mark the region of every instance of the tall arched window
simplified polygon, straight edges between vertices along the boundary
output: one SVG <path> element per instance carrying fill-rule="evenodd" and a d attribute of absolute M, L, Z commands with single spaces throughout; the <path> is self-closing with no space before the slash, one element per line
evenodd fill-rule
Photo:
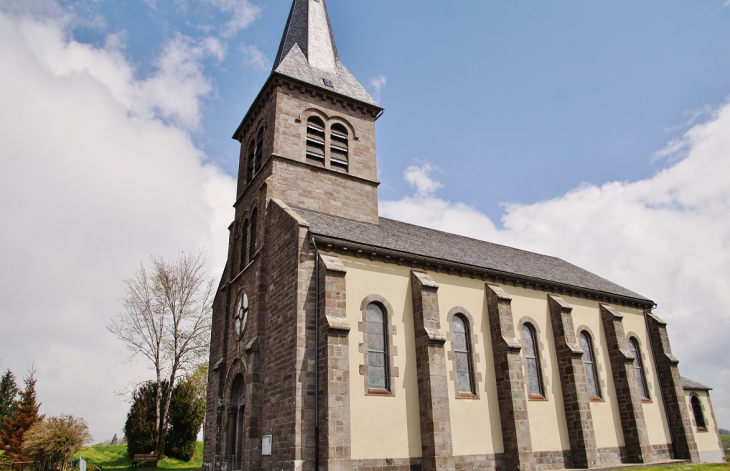
<path fill-rule="evenodd" d="M 702 408 L 701 403 L 697 395 L 693 394 L 691 397 L 691 404 L 697 428 L 701 430 L 706 430 L 706 425 Z"/>
<path fill-rule="evenodd" d="M 535 330 L 532 325 L 526 323 L 522 326 L 521 333 L 527 369 L 527 376 L 529 392 L 531 396 L 540 396 L 544 397 L 544 391 L 537 345 Z"/>
<path fill-rule="evenodd" d="M 246 267 L 247 261 L 247 241 L 249 225 L 248 218 L 243 223 L 241 231 L 240 259 L 240 270 L 242 270 Z"/>
<path fill-rule="evenodd" d="M 473 368 L 471 350 L 470 352 L 469 331 L 468 324 L 464 317 L 460 315 L 455 315 L 452 320 L 452 330 L 454 345 L 454 352 L 456 376 L 457 378 L 456 384 L 459 393 L 463 393 L 474 394 Z"/>
<path fill-rule="evenodd" d="M 368 387 L 371 389 L 376 389 L 389 390 L 388 378 L 389 379 L 388 371 L 386 334 L 387 330 L 386 317 L 383 309 L 377 303 L 372 303 L 367 306 L 366 312 L 366 316 L 368 364 Z"/>
<path fill-rule="evenodd" d="M 256 139 L 255 165 L 255 171 L 257 171 L 261 168 L 263 157 L 263 147 L 264 133 L 264 129 L 265 128 L 261 127 L 258 132 Z"/>
<path fill-rule="evenodd" d="M 250 261 L 252 259 L 256 252 L 257 222 L 257 208 L 254 208 L 251 214 L 250 225 L 251 229 L 250 231 L 249 252 L 248 256 Z"/>
<path fill-rule="evenodd" d="M 583 352 L 583 359 L 584 363 L 589 395 L 593 397 L 601 398 L 601 395 L 593 350 L 592 340 L 587 332 L 583 331 L 580 335 L 580 342 Z"/>
<path fill-rule="evenodd" d="M 319 117 L 313 116 L 307 120 L 306 151 L 306 157 L 324 164 L 325 154 L 325 126 L 323 121 Z"/>
<path fill-rule="evenodd" d="M 640 394 L 642 398 L 649 399 L 648 389 L 647 387 L 643 364 L 638 344 L 636 340 L 633 337 L 629 339 L 629 348 L 631 353 L 635 358 L 633 363 Z"/>
<path fill-rule="evenodd" d="M 336 123 L 331 126 L 330 161 L 331 165 L 341 167 L 347 169 L 349 160 L 348 141 L 348 133 L 346 128 L 342 124 Z"/>
<path fill-rule="evenodd" d="M 232 464 L 233 469 L 241 469 L 241 464 L 244 447 L 244 431 L 245 403 L 244 382 L 243 377 L 240 373 L 235 379 L 232 386 L 228 412 L 228 453 L 232 458 L 234 462 Z"/>
<path fill-rule="evenodd" d="M 251 139 L 248 149 L 248 153 L 246 165 L 246 182 L 247 184 L 251 182 L 253 178 L 254 170 L 255 148 L 255 143 L 254 139 Z"/>

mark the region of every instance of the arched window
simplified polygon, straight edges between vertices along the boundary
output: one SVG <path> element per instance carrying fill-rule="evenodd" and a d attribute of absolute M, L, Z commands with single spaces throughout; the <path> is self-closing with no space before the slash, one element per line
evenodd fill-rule
<path fill-rule="evenodd" d="M 383 309 L 377 303 L 372 303 L 367 306 L 366 313 L 367 342 L 368 380 L 368 387 L 371 389 L 378 389 L 389 390 L 388 360 L 386 334 L 387 330 L 386 317 Z"/>
<path fill-rule="evenodd" d="M 643 364 L 638 344 L 636 340 L 633 337 L 629 339 L 629 348 L 631 353 L 635 358 L 633 362 L 638 386 L 642 398 L 649 399 L 648 389 L 646 382 Z"/>
<path fill-rule="evenodd" d="M 256 249 L 257 222 L 257 208 L 254 208 L 251 214 L 250 225 L 251 229 L 250 233 L 249 250 L 249 261 L 253 259 Z"/>
<path fill-rule="evenodd" d="M 258 132 L 256 139 L 255 164 L 255 171 L 257 172 L 260 168 L 262 164 L 263 156 L 263 147 L 264 133 L 264 129 L 265 128 L 261 127 Z"/>
<path fill-rule="evenodd" d="M 529 392 L 531 396 L 540 396 L 544 397 L 544 391 L 538 352 L 538 346 L 536 341 L 535 328 L 531 325 L 526 323 L 522 326 L 521 333 L 527 369 L 527 376 Z"/>
<path fill-rule="evenodd" d="M 691 397 L 691 404 L 693 412 L 695 418 L 695 422 L 698 429 L 704 430 L 706 429 L 706 425 L 702 408 L 701 403 L 697 395 L 693 394 Z"/>
<path fill-rule="evenodd" d="M 324 164 L 325 154 L 325 126 L 323 121 L 319 117 L 313 116 L 308 119 L 307 124 L 306 147 L 306 157 Z"/>
<path fill-rule="evenodd" d="M 348 133 L 346 128 L 342 124 L 336 123 L 331 126 L 330 161 L 331 165 L 347 169 L 349 160 L 348 157 Z"/>
<path fill-rule="evenodd" d="M 240 270 L 242 270 L 246 267 L 247 261 L 247 239 L 248 235 L 249 223 L 246 219 L 243 223 L 241 231 L 240 257 Z"/>
<path fill-rule="evenodd" d="M 248 149 L 248 156 L 246 164 L 246 182 L 247 184 L 251 182 L 253 178 L 254 170 L 255 148 L 255 141 L 251 138 Z"/>
<path fill-rule="evenodd" d="M 600 398 L 601 396 L 593 350 L 592 340 L 587 332 L 583 331 L 580 335 L 580 342 L 583 352 L 583 359 L 584 363 L 589 395 L 592 397 Z"/>
<path fill-rule="evenodd" d="M 464 317 L 460 315 L 455 315 L 452 320 L 452 330 L 454 346 L 454 352 L 456 375 L 457 379 L 456 384 L 459 393 L 463 393 L 474 394 L 473 368 L 471 350 L 470 352 L 469 331 L 468 324 Z"/>

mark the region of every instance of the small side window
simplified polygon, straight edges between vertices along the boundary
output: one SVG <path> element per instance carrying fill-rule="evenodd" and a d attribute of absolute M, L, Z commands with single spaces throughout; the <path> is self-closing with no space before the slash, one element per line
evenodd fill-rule
<path fill-rule="evenodd" d="M 261 168 L 263 157 L 263 150 L 264 130 L 262 126 L 257 133 L 256 141 L 255 164 L 255 171 L 257 172 Z"/>
<path fill-rule="evenodd" d="M 454 315 L 452 322 L 452 330 L 454 346 L 454 352 L 456 380 L 457 389 L 459 393 L 474 394 L 473 367 L 472 363 L 471 346 L 469 340 L 469 330 L 467 321 L 460 315 Z"/>
<path fill-rule="evenodd" d="M 246 267 L 247 261 L 247 240 L 248 236 L 249 222 L 247 218 L 243 223 L 241 231 L 240 259 L 240 270 L 242 270 Z"/>
<path fill-rule="evenodd" d="M 257 208 L 254 208 L 251 214 L 250 224 L 251 226 L 249 246 L 249 252 L 248 256 L 250 262 L 252 259 L 256 252 L 257 223 Z"/>
<path fill-rule="evenodd" d="M 693 394 L 691 397 L 691 403 L 697 429 L 701 431 L 706 431 L 706 425 L 704 415 L 702 409 L 701 403 L 697 395 Z"/>
<path fill-rule="evenodd" d="M 629 339 L 629 348 L 631 353 L 635 358 L 633 363 L 637 382 L 640 394 L 643 399 L 649 399 L 648 389 L 647 387 L 643 363 L 641 357 L 641 355 L 637 341 L 633 337 Z"/>
<path fill-rule="evenodd" d="M 544 391 L 540 364 L 536 339 L 535 330 L 533 326 L 527 323 L 521 328 L 521 333 L 526 364 L 528 385 L 530 395 L 544 397 Z"/>
<path fill-rule="evenodd" d="M 368 387 L 372 389 L 389 390 L 388 357 L 386 335 L 387 327 L 385 314 L 382 308 L 376 303 L 372 303 L 367 306 L 366 314 L 368 378 Z"/>
<path fill-rule="evenodd" d="M 580 335 L 580 341 L 581 347 L 584 353 L 583 358 L 584 363 L 589 395 L 596 398 L 601 398 L 601 393 L 599 385 L 593 350 L 592 340 L 587 332 L 583 331 Z"/>

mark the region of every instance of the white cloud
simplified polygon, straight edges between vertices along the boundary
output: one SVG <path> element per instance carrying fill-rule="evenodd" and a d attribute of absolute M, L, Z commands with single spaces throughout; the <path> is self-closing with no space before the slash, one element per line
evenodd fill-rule
<path fill-rule="evenodd" d="M 191 141 L 189 133 L 199 125 L 201 100 L 213 91 L 200 62 L 206 58 L 221 59 L 225 51 L 217 40 L 194 41 L 181 35 L 166 44 L 151 75 L 142 79 L 124 54 L 124 35 L 110 37 L 102 49 L 70 40 L 68 15 L 9 8 L 0 7 L 0 55 L 3 59 L 3 72 L 0 76 L 0 212 L 0 320 L 0 359 L 20 377 L 35 362 L 42 413 L 54 415 L 64 412 L 87 418 L 95 439 L 100 442 L 121 431 L 128 406 L 114 395 L 131 378 L 148 375 L 138 363 L 125 363 L 127 351 L 105 328 L 110 317 L 122 309 L 117 300 L 124 294 L 123 280 L 154 253 L 170 259 L 180 250 L 189 251 L 204 247 L 211 276 L 219 276 L 227 249 L 227 226 L 231 219 L 235 182 L 214 166 L 206 164 L 206 157 Z"/>
<path fill-rule="evenodd" d="M 370 87 L 373 93 L 373 98 L 378 102 L 380 102 L 382 89 L 386 87 L 387 81 L 386 77 L 383 75 L 379 75 L 379 76 L 371 78 L 369 82 Z"/>
<path fill-rule="evenodd" d="M 260 72 L 267 71 L 271 68 L 271 62 L 267 56 L 254 45 L 247 46 L 242 44 L 241 49 L 244 56 L 244 63 L 249 66 Z"/>
<path fill-rule="evenodd" d="M 694 125 L 679 141 L 670 143 L 662 154 L 673 155 L 680 151 L 684 157 L 651 178 L 635 182 L 612 182 L 602 186 L 584 185 L 558 198 L 529 205 L 507 205 L 503 219 L 504 229 L 497 229 L 485 215 L 466 205 L 443 200 L 434 193 L 439 184 L 428 177 L 434 169 L 426 163 L 420 171 L 409 168 L 404 176 L 415 185 L 415 195 L 400 200 L 380 202 L 381 215 L 410 222 L 561 257 L 653 299 L 660 305 L 656 313 L 668 321 L 673 350 L 682 361 L 680 367 L 682 374 L 715 387 L 713 402 L 720 427 L 730 425 L 730 365 L 726 360 L 727 340 L 730 333 L 730 186 L 730 103 L 717 108 L 708 122 Z"/>
<path fill-rule="evenodd" d="M 237 33 L 240 29 L 245 29 L 249 26 L 260 16 L 261 12 L 260 7 L 254 5 L 248 0 L 205 0 L 215 7 L 225 12 L 231 12 L 233 16 L 226 25 L 224 36 L 231 37 Z"/>

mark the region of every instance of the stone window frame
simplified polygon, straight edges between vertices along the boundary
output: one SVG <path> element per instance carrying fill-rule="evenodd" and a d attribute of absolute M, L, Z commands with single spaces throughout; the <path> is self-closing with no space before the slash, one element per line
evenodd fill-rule
<path fill-rule="evenodd" d="M 602 355 L 601 349 L 597 347 L 596 341 L 597 337 L 587 325 L 580 325 L 576 330 L 576 340 L 578 343 L 578 348 L 582 348 L 580 344 L 580 336 L 582 332 L 587 332 L 590 338 L 594 362 L 594 366 L 597 378 L 596 377 L 600 396 L 589 396 L 591 402 L 605 402 L 605 395 L 608 390 L 604 378 L 603 362 L 598 360 Z"/>
<path fill-rule="evenodd" d="M 359 351 L 363 356 L 363 363 L 359 365 L 359 374 L 364 376 L 364 392 L 366 396 L 376 396 L 395 397 L 395 379 L 399 377 L 399 370 L 395 363 L 395 358 L 398 354 L 397 348 L 394 344 L 394 337 L 397 333 L 397 329 L 393 322 L 393 309 L 391 305 L 384 297 L 377 294 L 372 294 L 365 297 L 362 301 L 360 307 L 362 319 L 358 324 L 358 330 L 363 334 L 363 342 L 359 344 Z M 369 384 L 368 365 L 367 312 L 367 307 L 373 303 L 378 304 L 385 314 L 386 330 L 386 338 L 387 378 L 388 379 L 387 390 L 371 388 Z"/>
<path fill-rule="evenodd" d="M 646 392 L 649 397 L 641 397 L 641 403 L 652 403 L 651 390 L 652 384 L 649 380 L 649 376 L 647 373 L 647 364 L 649 364 L 647 356 L 645 352 L 647 350 L 641 341 L 639 335 L 632 331 L 631 331 L 626 334 L 627 346 L 631 339 L 635 341 L 639 349 L 640 361 L 645 383 Z"/>
<path fill-rule="evenodd" d="M 518 321 L 517 328 L 517 332 L 520 336 L 519 338 L 521 343 L 521 332 L 524 324 L 530 324 L 534 331 L 536 338 L 536 343 L 540 374 L 540 379 L 542 383 L 543 391 L 543 395 L 531 395 L 529 391 L 529 383 L 525 380 L 526 396 L 530 401 L 548 401 L 549 399 L 547 394 L 549 382 L 549 376 L 546 371 L 548 363 L 545 360 L 545 355 L 546 347 L 542 340 L 542 336 L 537 322 L 529 316 L 525 316 Z M 521 357 L 523 372 L 523 377 L 527 379 L 527 362 L 525 356 L 523 347 Z"/>
<path fill-rule="evenodd" d="M 477 365 L 480 361 L 480 357 L 476 350 L 476 346 L 478 343 L 478 337 L 474 330 L 475 323 L 473 318 L 469 312 L 464 308 L 460 306 L 456 306 L 450 310 L 447 316 L 448 329 L 446 333 L 446 338 L 450 343 L 451 348 L 447 353 L 447 359 L 451 361 L 452 369 L 448 372 L 449 378 L 453 383 L 456 399 L 480 399 L 479 392 L 480 388 L 479 384 L 483 381 L 482 374 L 477 369 Z M 473 393 L 469 393 L 459 392 L 456 371 L 455 349 L 452 325 L 453 318 L 459 314 L 466 322 L 466 327 L 469 335 L 468 335 L 471 376 Z"/>
<path fill-rule="evenodd" d="M 316 164 L 318 166 L 344 173 L 349 173 L 352 161 L 352 150 L 351 143 L 359 141 L 356 129 L 348 119 L 341 115 L 329 115 L 319 108 L 309 107 L 303 111 L 295 122 L 305 126 L 305 135 L 304 160 L 308 162 L 306 152 L 306 127 L 309 119 L 314 116 L 320 119 L 324 122 L 324 135 L 325 143 L 324 150 L 325 154 L 321 164 Z M 331 133 L 333 124 L 339 124 L 344 127 L 347 132 L 347 165 L 340 165 L 336 164 L 333 166 L 331 161 L 332 153 L 331 149 L 332 141 Z"/>
<path fill-rule="evenodd" d="M 263 166 L 265 156 L 263 153 L 263 149 L 266 145 L 268 126 L 262 117 L 251 129 L 250 133 L 240 141 L 244 150 L 244 166 L 245 170 L 244 187 L 248 187 Z M 260 161 L 256 162 L 259 148 L 259 143 L 261 148 Z M 259 133 L 262 133 L 262 138 L 260 142 L 258 141 Z M 258 168 L 255 164 L 258 163 Z"/>
<path fill-rule="evenodd" d="M 694 426 L 697 432 L 708 432 L 707 422 L 707 415 L 705 411 L 704 405 L 700 396 L 696 391 L 692 391 L 689 396 L 689 407 L 692 413 L 691 416 L 692 423 Z M 696 398 L 699 405 L 699 412 L 704 422 L 704 426 L 702 427 L 697 424 L 696 418 L 696 414 L 694 406 L 692 402 L 692 398 Z"/>

